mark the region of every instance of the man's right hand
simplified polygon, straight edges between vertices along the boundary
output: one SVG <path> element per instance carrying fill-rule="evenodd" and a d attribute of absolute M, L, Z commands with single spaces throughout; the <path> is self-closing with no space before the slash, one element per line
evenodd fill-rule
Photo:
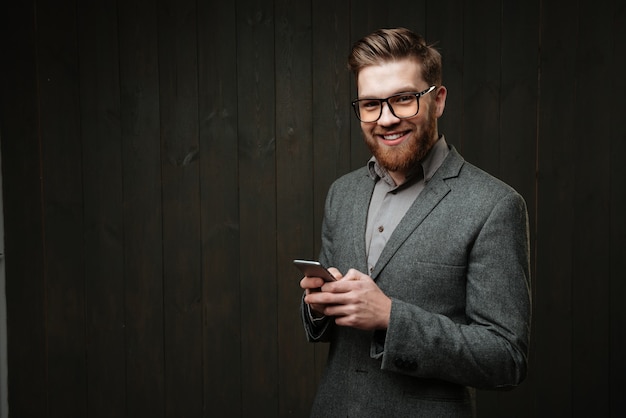
<path fill-rule="evenodd" d="M 306 276 L 301 279 L 300 283 L 300 287 L 304 289 L 306 296 L 314 292 L 319 292 L 326 281 L 319 277 L 308 277 Z M 309 304 L 312 313 L 319 316 L 324 316 L 323 312 L 326 305 L 322 304 Z M 331 267 L 328 269 L 332 275 L 339 281 L 343 276 L 335 267 Z"/>

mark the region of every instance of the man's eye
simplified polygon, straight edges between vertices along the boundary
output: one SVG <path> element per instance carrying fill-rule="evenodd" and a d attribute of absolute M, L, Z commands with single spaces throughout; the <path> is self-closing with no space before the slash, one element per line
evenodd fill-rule
<path fill-rule="evenodd" d="M 371 100 L 373 101 L 365 101 L 361 102 L 361 106 L 362 108 L 371 109 L 379 107 L 380 105 L 379 101 Z"/>
<path fill-rule="evenodd" d="M 394 101 L 397 103 L 407 103 L 413 101 L 415 98 L 415 96 L 411 95 L 400 95 L 402 96 L 397 96 Z"/>

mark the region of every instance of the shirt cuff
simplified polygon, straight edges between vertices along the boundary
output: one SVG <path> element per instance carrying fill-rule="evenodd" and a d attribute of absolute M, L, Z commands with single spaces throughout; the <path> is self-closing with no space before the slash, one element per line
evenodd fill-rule
<path fill-rule="evenodd" d="M 326 316 L 324 315 L 317 317 L 314 315 L 312 310 L 311 309 L 310 305 L 306 305 L 306 307 L 309 319 L 313 324 L 316 324 L 326 319 Z"/>

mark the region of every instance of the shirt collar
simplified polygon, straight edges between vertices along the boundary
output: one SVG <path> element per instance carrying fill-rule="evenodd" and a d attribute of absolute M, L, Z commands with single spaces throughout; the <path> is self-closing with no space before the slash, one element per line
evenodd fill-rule
<path fill-rule="evenodd" d="M 427 154 L 420 162 L 418 166 L 407 175 L 407 180 L 404 184 L 412 183 L 416 179 L 423 178 L 425 182 L 429 181 L 443 162 L 450 151 L 445 138 L 442 134 L 439 139 Z M 377 182 L 380 178 L 392 187 L 398 187 L 385 168 L 379 165 L 375 157 L 372 157 L 368 162 L 368 169 L 370 177 Z"/>

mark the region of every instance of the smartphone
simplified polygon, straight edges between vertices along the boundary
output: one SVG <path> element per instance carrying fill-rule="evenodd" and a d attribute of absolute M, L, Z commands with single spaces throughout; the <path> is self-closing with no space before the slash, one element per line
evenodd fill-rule
<path fill-rule="evenodd" d="M 323 266 L 318 261 L 302 260 L 297 260 L 293 260 L 294 265 L 299 268 L 304 275 L 308 277 L 321 277 L 324 281 L 328 282 L 336 280 L 334 276 Z"/>

